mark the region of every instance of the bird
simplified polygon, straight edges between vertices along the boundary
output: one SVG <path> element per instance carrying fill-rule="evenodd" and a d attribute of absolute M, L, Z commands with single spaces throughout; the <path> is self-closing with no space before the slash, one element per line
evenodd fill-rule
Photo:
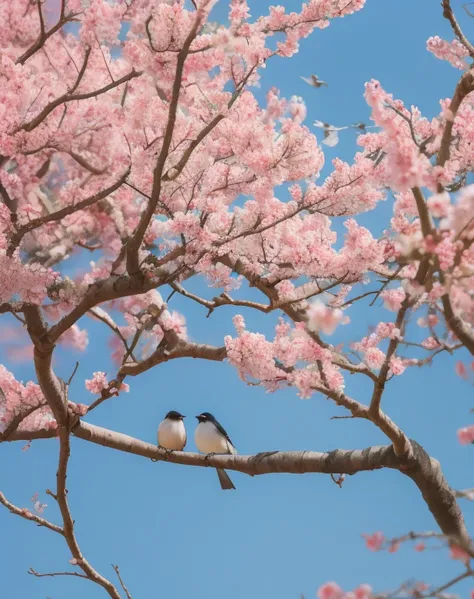
<path fill-rule="evenodd" d="M 186 445 L 187 439 L 186 431 L 183 420 L 186 417 L 174 410 L 167 413 L 163 421 L 159 424 L 157 434 L 158 446 L 168 451 L 182 451 Z"/>
<path fill-rule="evenodd" d="M 324 86 L 328 87 L 328 84 L 324 81 L 320 80 L 316 75 L 312 74 L 309 78 L 301 76 L 301 79 L 310 85 L 316 88 L 318 88 L 322 86 Z"/>
<path fill-rule="evenodd" d="M 376 125 L 368 125 L 365 123 L 361 122 L 358 122 L 351 124 L 349 127 L 363 131 L 365 131 L 368 129 L 375 128 L 378 126 Z"/>
<path fill-rule="evenodd" d="M 199 452 L 209 455 L 220 454 L 236 454 L 237 452 L 229 436 L 221 424 L 217 421 L 213 415 L 208 412 L 204 412 L 197 416 L 198 424 L 195 431 L 195 443 Z M 235 489 L 234 484 L 224 469 L 216 468 L 217 473 L 222 490 L 226 490 Z"/>
<path fill-rule="evenodd" d="M 349 128 L 348 126 L 340 127 L 336 127 L 328 123 L 318 120 L 314 120 L 313 126 L 323 129 L 324 133 L 324 139 L 322 143 L 331 147 L 336 146 L 339 140 L 338 132 Z"/>

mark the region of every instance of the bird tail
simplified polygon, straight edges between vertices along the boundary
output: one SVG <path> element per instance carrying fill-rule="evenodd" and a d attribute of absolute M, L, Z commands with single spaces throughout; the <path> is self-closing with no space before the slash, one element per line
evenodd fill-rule
<path fill-rule="evenodd" d="M 222 469 L 216 469 L 216 470 L 222 490 L 226 490 L 235 489 L 235 487 L 232 481 L 226 471 Z"/>

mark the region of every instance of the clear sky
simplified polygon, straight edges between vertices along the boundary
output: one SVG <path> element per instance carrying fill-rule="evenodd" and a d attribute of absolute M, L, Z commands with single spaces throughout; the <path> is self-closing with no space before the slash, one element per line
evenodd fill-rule
<path fill-rule="evenodd" d="M 220 492 L 215 471 L 160 463 L 113 451 L 73 438 L 68 483 L 70 503 L 83 553 L 100 572 L 114 579 L 111 563 L 117 564 L 135 599 L 243 599 L 298 599 L 301 592 L 311 598 L 320 584 L 334 579 L 347 591 L 366 581 L 378 592 L 393 590 L 403 581 L 414 578 L 436 585 L 461 572 L 461 564 L 451 561 L 446 550 L 417 553 L 407 544 L 396 554 L 367 552 L 360 534 L 382 530 L 388 537 L 437 527 L 413 482 L 394 471 L 380 471 L 348 477 L 341 490 L 325 475 L 270 475 L 253 478 L 233 472 L 236 492 Z M 304 95 L 308 106 L 308 126 L 315 118 L 342 125 L 369 118 L 369 112 L 363 97 L 364 83 L 373 77 L 408 105 L 415 104 L 429 117 L 438 112 L 440 98 L 451 97 L 459 72 L 426 52 L 426 39 L 432 35 L 453 38 L 434 0 L 368 0 L 365 10 L 340 20 L 302 42 L 299 54 L 290 60 L 272 59 L 263 74 L 259 99 L 274 85 L 286 96 Z M 206 410 L 214 413 L 226 428 L 241 454 L 272 450 L 322 450 L 362 448 L 387 441 L 369 422 L 329 419 L 343 411 L 321 396 L 301 401 L 293 389 L 271 394 L 242 384 L 231 365 L 182 360 L 163 365 L 130 381 L 131 392 L 104 404 L 89 417 L 88 421 L 155 443 L 157 425 L 167 411 L 174 408 L 188 416 L 189 450 L 193 450 L 194 415 Z M 472 487 L 472 448 L 458 445 L 455 430 L 470 422 L 472 388 L 454 375 L 454 358 L 440 359 L 433 368 L 410 371 L 390 382 L 383 404 L 390 416 L 439 460 L 452 487 Z M 26 574 L 29 565 L 41 572 L 70 570 L 68 548 L 59 536 L 12 515 L 3 507 L 0 511 L 0 589 L 5 599 L 100 599 L 105 591 L 89 582 L 70 578 L 38 579 Z M 54 440 L 34 441 L 30 450 L 22 453 L 23 442 L 0 446 L 0 489 L 17 505 L 28 507 L 35 491 L 48 506 L 44 516 L 59 523 L 58 511 L 44 489 L 55 487 L 58 443 Z M 108 334 L 100 323 L 88 323 L 92 341 L 87 352 L 79 356 L 58 347 L 55 370 L 67 379 L 77 358 L 81 363 L 70 393 L 75 402 L 89 403 L 93 398 L 83 386 L 94 370 L 115 371 L 109 359 Z M 221 344 L 224 335 L 233 333 L 231 307 L 220 308 L 207 320 L 205 310 L 174 295 L 169 307 L 184 312 L 192 340 Z M 380 312 L 361 307 L 352 313 L 352 324 L 344 329 L 345 338 L 362 336 L 378 320 Z M 336 148 L 325 148 L 327 173 L 335 156 L 349 160 L 354 153 L 356 134 L 348 130 Z M 378 210 L 358 220 L 378 231 L 383 229 L 393 201 L 387 200 Z M 250 328 L 272 334 L 275 317 L 242 311 Z M 11 363 L 3 346 L 0 358 L 22 380 L 35 379 L 31 364 Z M 360 401 L 368 400 L 368 385 L 352 376 L 347 390 Z M 299 78 L 314 72 L 330 85 L 314 91 Z M 256 0 L 250 3 L 252 15 L 259 16 L 271 2 Z M 468 526 L 474 525 L 474 506 L 462 503 Z M 463 20 L 468 35 L 474 36 L 474 20 Z M 221 1 L 215 18 L 224 17 L 227 2 Z M 466 598 L 470 584 L 456 588 Z M 461 14 L 461 0 L 454 0 L 453 7 Z M 297 2 L 285 0 L 290 10 Z"/>

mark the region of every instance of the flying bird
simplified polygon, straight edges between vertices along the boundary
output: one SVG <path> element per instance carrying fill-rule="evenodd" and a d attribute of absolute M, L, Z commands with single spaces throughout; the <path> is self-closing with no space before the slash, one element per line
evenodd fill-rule
<path fill-rule="evenodd" d="M 165 419 L 159 424 L 157 434 L 158 446 L 170 451 L 182 451 L 186 445 L 187 437 L 186 431 L 183 420 L 186 417 L 176 411 L 172 410 L 166 414 Z"/>
<path fill-rule="evenodd" d="M 229 436 L 221 424 L 217 421 L 213 415 L 208 412 L 204 412 L 197 416 L 198 424 L 195 431 L 195 441 L 197 449 L 202 453 L 207 455 L 222 454 L 236 454 L 237 452 Z M 222 490 L 236 489 L 225 470 L 217 468 L 217 473 Z"/>
<path fill-rule="evenodd" d="M 358 122 L 351 125 L 349 126 L 352 128 L 358 129 L 362 131 L 366 131 L 367 129 L 374 128 L 377 126 L 375 125 L 366 125 L 366 124 L 362 122 Z"/>
<path fill-rule="evenodd" d="M 312 125 L 324 131 L 324 139 L 322 143 L 330 147 L 336 146 L 339 141 L 338 131 L 344 130 L 349 128 L 348 126 L 340 127 L 336 127 L 328 123 L 317 120 L 316 119 Z"/>
<path fill-rule="evenodd" d="M 313 87 L 318 88 L 322 86 L 324 86 L 328 87 L 328 84 L 324 81 L 320 80 L 316 75 L 312 74 L 309 78 L 301 76 L 301 79 Z"/>

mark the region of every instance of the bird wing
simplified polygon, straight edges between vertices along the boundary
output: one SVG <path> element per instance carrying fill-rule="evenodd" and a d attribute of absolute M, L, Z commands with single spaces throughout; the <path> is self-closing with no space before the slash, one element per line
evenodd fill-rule
<path fill-rule="evenodd" d="M 321 142 L 330 147 L 333 147 L 338 144 L 339 140 L 338 134 L 336 130 L 328 130 L 330 131 L 325 131 L 325 139 Z"/>
<path fill-rule="evenodd" d="M 301 76 L 301 79 L 310 85 L 313 85 L 312 79 L 308 78 Z"/>
<path fill-rule="evenodd" d="M 228 434 L 221 424 L 216 420 L 214 418 L 214 424 L 218 430 L 225 438 L 232 447 L 234 447 L 234 446 Z"/>
<path fill-rule="evenodd" d="M 324 129 L 325 129 L 331 126 L 330 125 L 319 120 L 315 120 L 313 123 L 313 126 Z"/>

